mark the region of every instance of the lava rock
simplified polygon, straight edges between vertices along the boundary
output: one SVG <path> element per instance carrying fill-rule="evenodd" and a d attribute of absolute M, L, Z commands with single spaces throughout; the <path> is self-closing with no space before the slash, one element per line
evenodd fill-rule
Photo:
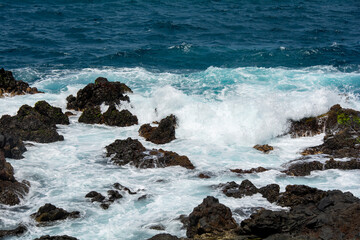
<path fill-rule="evenodd" d="M 95 83 L 90 83 L 84 88 L 79 90 L 76 97 L 71 95 L 67 97 L 67 109 L 72 109 L 81 111 L 89 107 L 100 106 L 103 102 L 107 105 L 114 104 L 118 104 L 122 101 L 130 101 L 128 96 L 123 94 L 128 92 L 132 92 L 130 88 L 124 84 L 119 82 L 110 82 L 105 78 L 100 77 L 95 80 Z"/>
<path fill-rule="evenodd" d="M 359 238 L 360 228 L 360 200 L 348 192 L 346 193 L 337 190 L 329 191 L 323 191 L 305 186 L 291 185 L 286 187 L 286 192 L 282 194 L 281 200 L 279 202 L 282 206 L 286 206 L 290 207 L 290 211 L 280 211 L 262 210 L 252 215 L 241 223 L 241 229 L 237 232 L 241 235 L 253 235 L 257 237 L 269 239 L 322 239 L 326 240 L 335 239 L 355 239 Z"/>
<path fill-rule="evenodd" d="M 68 212 L 65 210 L 61 208 L 57 208 L 57 207 L 51 204 L 48 203 L 43 206 L 39 208 L 39 210 L 35 213 L 31 215 L 37 222 L 50 222 L 60 220 L 64 220 L 68 218 L 79 218 L 80 216 L 80 212 L 78 211 Z"/>
<path fill-rule="evenodd" d="M 150 124 L 145 124 L 140 127 L 139 131 L 139 135 L 145 138 L 147 140 L 145 141 L 150 141 L 156 144 L 163 144 L 168 143 L 175 139 L 175 128 L 177 123 L 177 119 L 174 115 L 170 115 L 165 118 L 161 120 L 158 126 L 159 127 L 151 127 Z"/>
<path fill-rule="evenodd" d="M 275 184 L 271 184 L 266 186 L 259 189 L 255 186 L 252 183 L 252 182 L 246 179 L 242 181 L 240 185 L 233 181 L 225 184 L 221 184 L 217 187 L 220 187 L 225 195 L 229 197 L 240 198 L 244 197 L 245 196 L 250 196 L 259 193 L 270 202 L 275 202 L 277 199 L 279 195 L 279 191 L 280 189 L 279 185 Z"/>
<path fill-rule="evenodd" d="M 336 158 L 342 158 L 346 157 L 360 159 L 360 112 L 352 109 L 344 109 L 339 104 L 332 106 L 328 112 L 322 115 L 308 119 L 303 119 L 294 123 L 292 120 L 289 133 L 293 136 L 304 136 L 325 132 L 324 143 L 318 146 L 307 148 L 302 153 L 303 155 L 326 154 Z M 309 134 L 305 133 L 303 132 L 309 132 Z"/>
<path fill-rule="evenodd" d="M 78 240 L 77 238 L 68 236 L 68 235 L 57 236 L 53 236 L 45 235 L 46 236 L 42 236 L 39 238 L 33 239 L 36 240 Z"/>
<path fill-rule="evenodd" d="M 15 179 L 14 175 L 14 171 L 13 168 L 10 163 L 7 162 L 4 155 L 4 151 L 0 148 L 0 203 L 3 204 L 12 206 L 15 205 L 19 204 L 21 200 L 29 191 L 29 185 L 30 185 L 27 181 L 19 182 Z"/>
<path fill-rule="evenodd" d="M 61 108 L 53 107 L 43 100 L 36 103 L 34 108 L 27 105 L 22 105 L 15 116 L 4 115 L 0 118 L 0 132 L 8 136 L 9 147 L 7 150 L 8 154 L 18 156 L 25 149 L 20 141 L 33 141 L 42 143 L 46 143 L 64 140 L 63 136 L 59 135 L 56 130 L 56 124 L 69 124 L 68 117 L 62 113 Z M 15 151 L 16 146 L 19 146 L 17 150 L 18 152 Z M 11 144 L 10 139 L 14 139 Z"/>
<path fill-rule="evenodd" d="M 161 233 L 163 234 L 158 234 L 148 239 L 149 240 L 179 240 L 179 238 L 175 236 L 169 234 Z"/>
<path fill-rule="evenodd" d="M 18 237 L 24 234 L 27 230 L 27 228 L 25 226 L 21 225 L 17 227 L 17 228 L 9 230 L 0 230 L 0 238 L 2 238 L 12 236 L 18 236 Z"/>
<path fill-rule="evenodd" d="M 103 123 L 103 117 L 99 106 L 91 106 L 86 108 L 85 108 L 83 112 L 79 118 L 78 121 L 83 123 L 92 124 L 99 124 Z"/>
<path fill-rule="evenodd" d="M 255 173 L 268 171 L 270 169 L 262 168 L 264 167 L 260 167 L 256 168 L 251 168 L 250 170 L 236 169 L 230 169 L 231 172 L 233 172 L 241 174 L 246 174 Z"/>
<path fill-rule="evenodd" d="M 319 171 L 331 169 L 349 170 L 360 169 L 360 161 L 356 159 L 354 159 L 347 161 L 337 161 L 332 158 L 331 159 L 325 162 L 325 164 L 321 163 L 317 161 L 307 162 L 302 162 L 293 164 L 286 170 L 282 172 L 286 173 L 287 175 L 296 176 L 306 176 L 311 174 L 311 172 L 316 170 Z"/>
<path fill-rule="evenodd" d="M 13 76 L 12 72 L 10 71 L 5 71 L 2 67 L 0 70 L 0 97 L 2 97 L 4 93 L 9 93 L 10 95 L 11 96 L 29 94 L 31 94 L 42 93 L 35 88 L 36 87 L 31 88 L 28 83 L 24 82 L 20 80 L 16 80 Z"/>
<path fill-rule="evenodd" d="M 264 153 L 268 153 L 274 149 L 273 147 L 267 144 L 263 145 L 255 145 L 253 148 L 257 150 L 262 151 Z"/>
<path fill-rule="evenodd" d="M 219 202 L 219 200 L 213 197 L 209 196 L 204 199 L 202 203 L 195 208 L 189 216 L 189 223 L 186 234 L 190 238 L 197 236 L 195 235 L 200 235 L 208 233 L 219 233 L 233 229 L 237 228 L 237 225 L 235 221 L 232 216 L 231 210 L 227 207 Z"/>
<path fill-rule="evenodd" d="M 103 202 L 105 199 L 105 197 L 101 194 L 95 191 L 93 191 L 89 192 L 88 194 L 86 194 L 85 198 L 91 198 L 91 202 Z"/>
<path fill-rule="evenodd" d="M 118 111 L 114 105 L 111 105 L 108 109 L 103 115 L 104 121 L 105 124 L 111 126 L 116 126 L 123 127 L 130 126 L 138 124 L 138 120 L 136 116 L 131 114 L 131 112 L 127 110 Z"/>
<path fill-rule="evenodd" d="M 111 161 L 118 165 L 124 165 L 129 164 L 134 166 L 138 168 L 152 168 L 159 167 L 161 168 L 171 166 L 181 166 L 190 169 L 194 169 L 194 167 L 190 161 L 186 156 L 181 156 L 174 152 L 169 151 L 165 151 L 161 149 L 157 150 L 147 150 L 139 141 L 129 138 L 125 140 L 117 140 L 113 143 L 107 146 L 106 147 L 107 153 L 107 157 L 112 157 Z"/>

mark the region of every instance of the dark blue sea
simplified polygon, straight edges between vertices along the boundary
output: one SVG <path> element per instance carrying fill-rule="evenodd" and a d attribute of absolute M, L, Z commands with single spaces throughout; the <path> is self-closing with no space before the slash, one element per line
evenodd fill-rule
<path fill-rule="evenodd" d="M 116 1 L 96 0 L 55 0 L 51 1 L 19 0 L 0 0 L 0 67 L 13 72 L 16 78 L 26 81 L 45 93 L 41 94 L 0 98 L 0 114 L 14 115 L 22 104 L 33 105 L 41 99 L 66 111 L 66 98 L 100 76 L 127 84 L 134 92 L 129 95 L 132 102 L 119 104 L 118 109 L 128 109 L 139 118 L 138 125 L 123 128 L 78 123 L 79 112 L 74 112 L 69 126 L 59 126 L 58 130 L 64 137 L 65 141 L 48 144 L 32 143 L 22 160 L 7 159 L 14 166 L 16 179 L 27 179 L 31 184 L 30 192 L 18 207 L 0 206 L 0 229 L 12 228 L 21 223 L 27 226 L 28 232 L 19 239 L 32 239 L 44 235 L 71 235 L 81 240 L 104 239 L 146 239 L 156 234 L 167 232 L 183 238 L 186 233 L 177 217 L 182 214 L 188 214 L 208 195 L 215 196 L 232 210 L 241 209 L 244 214 L 233 211 L 236 221 L 240 222 L 250 215 L 251 209 L 262 207 L 274 210 L 280 208 L 258 195 L 239 199 L 229 198 L 210 186 L 229 181 L 241 182 L 247 177 L 258 187 L 277 182 L 283 191 L 288 184 L 304 184 L 322 189 L 338 189 L 351 192 L 360 198 L 360 174 L 356 171 L 342 171 L 338 170 L 316 171 L 306 177 L 288 177 L 281 173 L 288 162 L 299 158 L 303 148 L 321 144 L 324 135 L 294 139 L 285 134 L 289 127 L 289 119 L 296 120 L 325 113 L 334 104 L 360 111 L 360 0 L 339 1 L 321 0 L 297 1 L 267 0 L 211 1 L 205 0 L 185 1 L 151 0 Z M 197 169 L 192 171 L 176 167 L 153 169 L 137 169 L 131 166 L 119 167 L 112 165 L 104 155 L 104 147 L 116 140 L 130 137 L 139 139 L 146 148 L 160 148 L 138 136 L 138 129 L 141 124 L 157 121 L 170 114 L 177 115 L 176 140 L 160 147 L 188 156 Z M 82 218 L 61 222 L 47 226 L 37 226 L 30 215 L 47 202 L 68 210 L 79 210 Z M 127 195 L 105 211 L 84 197 L 90 190 L 105 193 L 116 182 L 138 191 L 138 195 Z M 261 166 L 273 170 L 241 177 L 228 170 L 234 168 L 249 169 Z M 265 155 L 253 149 L 254 144 L 266 144 L 274 145 L 275 151 Z M 211 175 L 211 179 L 199 179 L 197 175 L 204 172 Z M 151 228 L 160 224 L 165 230 L 160 231 Z M 144 201 L 136 201 L 142 195 L 150 196 Z M 317 157 L 318 162 L 327 158 Z"/>

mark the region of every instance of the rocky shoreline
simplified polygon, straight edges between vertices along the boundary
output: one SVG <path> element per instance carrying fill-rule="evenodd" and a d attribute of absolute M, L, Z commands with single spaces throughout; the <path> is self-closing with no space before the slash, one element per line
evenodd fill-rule
<path fill-rule="evenodd" d="M 149 239 L 155 240 L 174 239 L 331 239 L 360 239 L 360 200 L 349 192 L 345 193 L 337 190 L 325 191 L 303 185 L 287 185 L 285 192 L 280 192 L 280 186 L 274 183 L 258 188 L 250 180 L 244 180 L 239 184 L 235 182 L 220 183 L 214 187 L 230 198 L 238 198 L 259 194 L 271 203 L 288 208 L 288 210 L 276 211 L 262 209 L 255 212 L 247 219 L 238 224 L 234 219 L 230 209 L 210 195 L 187 216 L 182 217 L 187 238 L 181 238 L 167 234 L 159 234 Z M 281 174 L 291 177 L 310 175 L 314 171 L 322 171 L 330 169 L 349 170 L 360 169 L 360 112 L 352 109 L 345 109 L 335 104 L 328 112 L 316 117 L 305 118 L 298 121 L 290 120 L 289 134 L 293 137 L 303 137 L 324 134 L 323 144 L 307 148 L 300 154 L 304 156 L 287 164 L 285 169 L 281 170 Z M 42 143 L 49 143 L 65 140 L 57 131 L 57 124 L 70 125 L 68 114 L 64 114 L 62 109 L 51 105 L 45 101 L 38 101 L 33 107 L 26 105 L 21 106 L 15 116 L 4 115 L 0 119 L 0 204 L 12 206 L 20 204 L 31 188 L 30 183 L 25 180 L 19 181 L 14 176 L 14 168 L 5 158 L 21 159 L 26 149 L 24 142 L 31 141 Z M 67 109 L 82 112 L 78 122 L 86 124 L 103 124 L 116 127 L 124 127 L 138 125 L 138 118 L 128 110 L 119 110 L 123 102 L 131 103 L 130 98 L 126 93 L 133 93 L 129 87 L 119 82 L 110 82 L 105 78 L 100 77 L 79 91 L 76 96 L 71 95 L 67 97 Z M 143 169 L 149 168 L 182 167 L 190 171 L 196 171 L 196 167 L 188 157 L 168 150 L 145 148 L 140 141 L 129 137 L 124 139 L 117 139 L 105 148 L 106 153 L 103 159 L 108 159 L 110 164 L 121 166 L 130 166 Z M 158 122 L 141 125 L 138 131 L 139 137 L 154 144 L 165 146 L 176 139 L 176 129 L 179 123 L 176 116 L 171 114 Z M 82 217 L 79 211 L 70 212 L 47 203 L 29 217 L 38 223 L 53 222 L 60 225 L 62 220 Z M 119 202 L 127 194 L 138 194 L 119 183 L 115 183 L 107 192 L 107 197 L 91 189 L 85 198 L 98 203 L 105 211 L 114 203 Z M 14 79 L 11 72 L 0 69 L 0 97 L 6 93 L 10 96 L 39 93 L 36 88 L 30 88 L 28 84 Z M 0 230 L 0 237 L 19 236 L 27 231 L 20 223 L 18 228 L 7 230 Z M 230 169 L 230 171 L 241 175 L 254 174 L 271 170 L 267 168 L 260 167 L 247 170 L 239 169 Z M 273 146 L 266 145 L 254 145 L 255 149 L 267 154 L 274 150 Z M 37 239 L 77 239 L 69 236 L 47 236 Z M 313 155 L 323 156 L 324 162 L 310 160 Z M 206 179 L 211 177 L 201 172 L 198 177 Z M 102 113 L 101 106 L 106 105 L 108 109 Z M 141 195 L 138 200 L 145 199 L 147 195 Z M 164 228 L 156 226 L 152 229 L 164 230 Z"/>

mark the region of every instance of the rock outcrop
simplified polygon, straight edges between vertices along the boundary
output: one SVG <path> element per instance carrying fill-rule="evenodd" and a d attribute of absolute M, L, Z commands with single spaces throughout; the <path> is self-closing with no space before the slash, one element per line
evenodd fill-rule
<path fill-rule="evenodd" d="M 9 147 L 5 147 L 8 158 L 14 156 L 18 158 L 21 153 L 26 150 L 21 141 L 33 141 L 41 143 L 46 143 L 64 140 L 63 136 L 59 135 L 56 130 L 56 124 L 69 124 L 69 120 L 67 116 L 63 114 L 60 108 L 54 107 L 49 104 L 45 101 L 40 101 L 35 104 L 35 107 L 31 107 L 27 105 L 22 105 L 15 116 L 4 115 L 0 118 L 0 131 L 9 139 L 8 142 Z"/>
<path fill-rule="evenodd" d="M 14 174 L 14 170 L 10 163 L 6 161 L 2 147 L 3 147 L 6 140 L 1 134 L 0 136 L 4 141 L 0 142 L 1 145 L 0 148 L 0 204 L 10 205 L 11 206 L 19 204 L 25 195 L 28 193 L 30 184 L 27 181 L 19 182 L 15 179 Z"/>
<path fill-rule="evenodd" d="M 154 167 L 162 168 L 172 166 L 180 166 L 184 167 L 188 169 L 194 169 L 194 166 L 186 156 L 181 156 L 174 152 L 162 150 L 162 149 L 157 150 L 155 149 L 150 150 L 145 148 L 139 141 L 129 138 L 125 140 L 117 140 L 113 143 L 107 146 L 106 147 L 107 153 L 106 157 L 111 157 L 111 161 L 118 165 L 124 165 L 129 164 L 134 166 L 138 168 L 156 168 Z"/>
<path fill-rule="evenodd" d="M 209 196 L 204 199 L 202 203 L 195 208 L 189 216 L 189 223 L 186 234 L 188 238 L 192 238 L 198 235 L 208 234 L 215 235 L 221 235 L 225 232 L 235 229 L 238 227 L 234 219 L 233 219 L 231 210 L 227 207 L 219 202 L 219 200 L 213 197 Z"/>
<path fill-rule="evenodd" d="M 79 90 L 76 97 L 72 95 L 67 97 L 67 109 L 72 109 L 80 111 L 90 107 L 99 106 L 103 103 L 107 105 L 116 104 L 120 104 L 120 101 L 129 101 L 129 97 L 124 93 L 132 92 L 130 88 L 124 84 L 119 82 L 109 82 L 106 78 L 100 77 L 95 80 L 95 83 L 91 83 L 82 89 Z"/>
<path fill-rule="evenodd" d="M 46 236 L 42 236 L 39 238 L 33 239 L 36 240 L 78 240 L 77 238 L 68 236 L 68 235 L 57 236 L 53 236 L 45 235 Z"/>
<path fill-rule="evenodd" d="M 331 191 L 323 191 L 305 186 L 301 185 L 290 185 L 286 187 L 286 192 L 281 195 L 278 202 L 279 205 L 290 207 L 290 211 L 280 211 L 262 210 L 252 215 L 241 223 L 240 235 L 252 235 L 260 238 L 269 239 L 322 239 L 326 240 L 335 239 L 356 239 L 360 237 L 360 200 L 348 192 L 346 193 L 337 190 Z"/>
<path fill-rule="evenodd" d="M 0 239 L 7 237 L 13 236 L 17 236 L 18 237 L 24 234 L 27 230 L 27 228 L 25 226 L 21 225 L 15 228 L 16 229 L 4 230 L 0 230 Z"/>
<path fill-rule="evenodd" d="M 242 174 L 247 174 L 256 173 L 268 171 L 270 169 L 267 169 L 262 167 L 258 167 L 256 168 L 252 168 L 248 170 L 238 169 L 230 169 L 230 171 L 235 173 Z"/>
<path fill-rule="evenodd" d="M 37 222 L 51 222 L 60 220 L 64 220 L 68 218 L 79 218 L 80 216 L 80 212 L 78 211 L 68 212 L 65 210 L 61 208 L 57 208 L 57 207 L 49 203 L 48 203 L 43 206 L 39 208 L 39 210 L 35 213 L 31 215 Z"/>
<path fill-rule="evenodd" d="M 261 188 L 257 188 L 251 181 L 247 180 L 243 180 L 240 185 L 233 181 L 225 184 L 220 184 L 219 186 L 224 194 L 229 197 L 240 198 L 244 197 L 245 196 L 250 196 L 259 193 L 270 202 L 275 202 L 278 198 L 280 189 L 279 185 L 275 184 L 270 184 L 266 186 Z"/>
<path fill-rule="evenodd" d="M 296 176 L 303 176 L 310 175 L 312 171 L 316 171 L 316 170 L 320 171 L 325 170 L 332 169 L 349 170 L 360 169 L 360 160 L 354 159 L 347 161 L 337 161 L 332 158 L 331 159 L 327 161 L 324 163 L 322 163 L 318 161 L 305 162 L 295 163 L 291 165 L 288 169 L 284 171 L 287 175 Z"/>
<path fill-rule="evenodd" d="M 177 123 L 177 119 L 174 115 L 170 115 L 165 118 L 161 120 L 158 126 L 159 127 L 153 127 L 149 124 L 145 124 L 140 127 L 139 131 L 139 135 L 145 138 L 146 141 L 149 141 L 156 144 L 163 144 L 168 143 L 175 139 L 175 128 Z"/>
<path fill-rule="evenodd" d="M 360 159 L 360 112 L 350 109 L 344 109 L 339 105 L 335 105 L 330 108 L 329 112 L 319 116 L 310 118 L 306 118 L 299 121 L 291 121 L 290 133 L 293 137 L 300 136 L 310 136 L 324 132 L 325 134 L 324 143 L 318 146 L 308 148 L 303 151 L 302 155 L 325 154 L 337 158 L 342 158 L 346 157 Z"/>
<path fill-rule="evenodd" d="M 108 109 L 105 113 L 101 113 L 100 107 L 98 106 L 94 106 L 86 108 L 82 114 L 79 119 L 79 122 L 87 123 L 88 124 L 106 124 L 104 125 L 123 127 L 130 126 L 138 124 L 138 120 L 137 117 L 127 110 L 124 110 L 120 111 L 116 109 L 115 105 L 110 105 Z"/>
<path fill-rule="evenodd" d="M 42 92 L 38 91 L 36 87 L 31 88 L 28 83 L 24 82 L 20 80 L 16 80 L 13 76 L 13 75 L 11 71 L 7 71 L 2 68 L 0 70 L 0 97 L 4 97 L 4 94 L 8 94 L 11 96 L 29 94 L 33 94 L 40 93 Z"/>

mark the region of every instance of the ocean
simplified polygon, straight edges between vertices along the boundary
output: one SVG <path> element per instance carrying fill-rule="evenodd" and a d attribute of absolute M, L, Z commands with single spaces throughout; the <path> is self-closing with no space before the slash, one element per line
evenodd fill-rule
<path fill-rule="evenodd" d="M 208 195 L 214 196 L 231 209 L 237 222 L 245 220 L 255 208 L 281 209 L 277 205 L 271 204 L 259 194 L 238 199 L 226 197 L 214 184 L 250 179 L 258 188 L 275 182 L 284 190 L 287 184 L 303 184 L 325 190 L 336 189 L 350 192 L 360 198 L 360 176 L 358 170 L 343 171 L 339 170 L 316 171 L 305 177 L 290 177 L 281 173 L 290 161 L 300 158 L 302 149 L 322 143 L 323 134 L 314 137 L 292 138 L 287 134 L 290 119 L 296 120 L 325 113 L 333 104 L 360 111 L 360 1 L 207 1 L 130 0 L 126 1 L 87 0 L 21 1 L 0 0 L 0 66 L 13 72 L 16 79 L 24 80 L 46 93 L 0 98 L 0 114 L 14 115 L 22 104 L 33 105 L 41 99 L 66 111 L 66 98 L 101 76 L 111 81 L 121 81 L 133 90 L 128 104 L 122 104 L 120 108 L 129 110 L 139 118 L 139 125 L 122 128 L 78 123 L 79 114 L 70 117 L 70 126 L 58 125 L 58 132 L 65 137 L 64 141 L 47 144 L 32 143 L 22 160 L 6 159 L 14 166 L 16 179 L 31 181 L 30 192 L 19 206 L 0 206 L 0 229 L 12 228 L 22 223 L 28 227 L 28 232 L 19 239 L 32 239 L 44 235 L 69 235 L 82 240 L 99 239 L 122 239 L 131 240 L 146 239 L 163 231 L 181 237 L 186 233 L 177 217 L 182 214 L 188 214 Z M 116 140 L 129 138 L 139 139 L 146 148 L 163 148 L 189 157 L 197 169 L 189 170 L 179 167 L 139 169 L 129 166 L 121 167 L 113 165 L 105 155 L 105 147 Z M 171 114 L 177 115 L 176 140 L 161 146 L 148 142 L 138 135 L 140 125 L 164 118 Z M 80 210 L 81 218 L 46 226 L 37 226 L 30 216 L 47 202 L 68 210 Z M 92 190 L 105 194 L 115 181 L 140 193 L 135 195 L 127 195 L 105 211 L 84 197 Z M 273 169 L 266 172 L 239 176 L 228 169 L 237 168 L 248 169 L 260 166 Z M 252 148 L 256 144 L 270 144 L 276 149 L 267 155 Z M 153 230 L 149 227 L 162 224 L 166 231 Z M 212 178 L 202 179 L 197 177 L 199 173 L 208 173 Z M 144 193 L 149 196 L 145 201 L 136 201 Z M 323 156 L 312 158 L 324 162 Z"/>

